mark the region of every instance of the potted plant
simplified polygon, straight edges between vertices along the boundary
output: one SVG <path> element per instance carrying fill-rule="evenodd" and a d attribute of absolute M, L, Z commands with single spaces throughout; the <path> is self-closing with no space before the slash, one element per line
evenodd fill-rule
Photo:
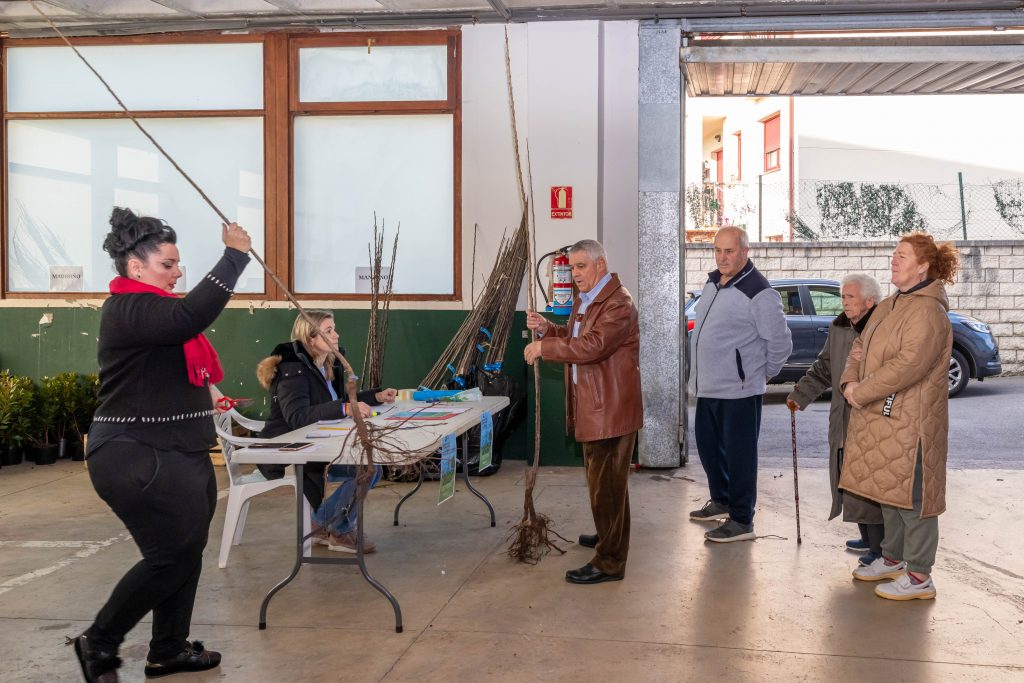
<path fill-rule="evenodd" d="M 99 382 L 98 375 L 94 374 L 80 374 L 76 376 L 74 408 L 71 425 L 73 434 L 77 441 L 68 444 L 69 454 L 72 460 L 84 460 L 84 442 L 93 418 L 94 413 L 98 403 Z"/>
<path fill-rule="evenodd" d="M 73 372 L 64 372 L 47 379 L 50 385 L 51 393 L 54 403 L 54 408 L 52 420 L 52 432 L 54 440 L 59 445 L 59 458 L 71 457 L 76 449 L 73 444 L 79 444 L 77 451 L 81 451 L 79 435 L 75 432 L 75 417 L 78 410 L 78 404 L 82 397 L 79 385 L 78 374 Z"/>
<path fill-rule="evenodd" d="M 30 456 L 38 465 L 52 464 L 56 462 L 59 452 L 59 443 L 56 437 L 56 426 L 58 414 L 61 409 L 59 401 L 59 383 L 55 377 L 43 377 L 39 384 L 38 390 L 35 395 L 33 415 L 32 446 L 30 450 Z"/>
<path fill-rule="evenodd" d="M 32 415 L 34 399 L 34 386 L 30 378 L 12 375 L 9 370 L 4 370 L 0 375 L 0 465 L 16 465 L 22 462 L 25 445 L 29 438 L 32 428 Z"/>

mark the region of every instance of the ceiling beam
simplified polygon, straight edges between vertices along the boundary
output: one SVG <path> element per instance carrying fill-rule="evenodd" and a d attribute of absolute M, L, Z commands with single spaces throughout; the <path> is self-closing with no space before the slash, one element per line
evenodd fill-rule
<path fill-rule="evenodd" d="M 507 7 L 502 0 L 487 0 L 487 2 L 496 13 L 506 21 L 510 20 L 512 15 L 511 11 Z"/>
<path fill-rule="evenodd" d="M 184 15 L 195 18 L 205 18 L 205 15 L 192 9 L 190 5 L 182 0 L 149 0 L 152 2 L 176 11 Z"/>
<path fill-rule="evenodd" d="M 924 30 L 931 29 L 991 29 L 1024 26 L 1024 12 L 1019 5 L 1014 9 L 996 10 L 907 12 L 902 3 L 892 3 L 890 8 L 896 11 L 867 14 L 816 14 L 809 12 L 802 16 L 731 16 L 708 18 L 692 18 L 685 22 L 683 30 L 688 33 L 773 33 L 796 31 Z"/>
<path fill-rule="evenodd" d="M 879 63 L 992 62 L 1024 62 L 1024 45 L 937 46 L 933 45 L 843 46 L 823 44 L 819 46 L 786 46 L 783 40 L 779 46 L 739 47 L 728 46 L 718 47 L 695 47 L 691 45 L 681 48 L 681 61 L 685 63 L 832 63 Z"/>
<path fill-rule="evenodd" d="M 185 22 L 172 18 L 138 18 L 90 23 L 68 28 L 69 35 L 124 35 L 161 32 L 227 30 L 224 22 L 230 22 L 230 30 L 270 30 L 306 26 L 312 29 L 331 30 L 382 27 L 448 26 L 461 24 L 585 20 L 635 20 L 684 19 L 684 30 L 690 32 L 767 32 L 770 25 L 776 30 L 829 30 L 974 27 L 982 28 L 1024 26 L 1024 10 L 1004 11 L 959 11 L 857 15 L 799 16 L 820 9 L 825 3 L 788 3 L 748 2 L 743 6 L 733 2 L 688 4 L 665 6 L 588 6 L 553 8 L 508 8 L 502 0 L 487 0 L 505 9 L 445 11 L 324 13 L 304 14 L 295 2 L 288 0 L 264 0 L 283 11 L 268 15 L 219 15 L 215 18 Z M 35 37 L 52 35 L 43 22 L 30 19 L 20 19 L 7 27 L 11 37 Z M 62 6 L 82 6 L 72 0 L 47 0 Z M 854 3 L 845 2 L 827 5 L 848 10 Z M 904 10 L 909 4 L 893 2 L 888 6 Z M 778 13 L 789 11 L 794 15 L 784 20 Z M 928 5 L 934 9 L 936 3 L 908 3 Z M 765 16 L 769 9 L 773 12 L 771 19 Z M 1005 4 L 989 2 L 989 6 Z"/>

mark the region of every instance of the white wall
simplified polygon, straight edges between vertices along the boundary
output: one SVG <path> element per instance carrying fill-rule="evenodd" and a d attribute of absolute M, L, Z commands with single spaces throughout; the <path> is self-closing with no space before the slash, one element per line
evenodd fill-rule
<path fill-rule="evenodd" d="M 637 26 L 635 22 L 610 23 L 588 22 L 554 22 L 508 26 L 522 165 L 527 166 L 527 140 L 536 206 L 538 255 L 587 237 L 607 241 L 612 269 L 621 270 L 627 286 L 635 290 L 637 235 Z M 463 28 L 463 276 L 465 298 L 462 307 L 469 307 L 473 226 L 478 225 L 475 290 L 481 290 L 481 276 L 489 273 L 504 230 L 511 234 L 518 224 L 520 213 L 506 84 L 504 56 L 504 25 L 477 25 Z M 550 218 L 550 186 L 572 185 L 574 217 L 570 220 Z"/>
<path fill-rule="evenodd" d="M 638 293 L 639 229 L 638 225 L 639 159 L 638 149 L 639 55 L 638 22 L 624 22 L 605 22 L 601 24 L 600 139 L 599 152 L 601 168 L 600 189 L 601 202 L 598 226 L 598 239 L 605 245 L 612 269 L 618 273 L 621 281 L 635 297 Z"/>
<path fill-rule="evenodd" d="M 931 183 L 957 183 L 957 171 L 965 171 L 964 183 L 985 183 L 1000 177 L 1024 176 L 1024 136 L 1021 132 L 1021 116 L 1024 109 L 1024 95 L 948 95 L 937 96 L 797 98 L 795 115 L 800 149 L 799 177 L 803 179 L 834 179 Z"/>

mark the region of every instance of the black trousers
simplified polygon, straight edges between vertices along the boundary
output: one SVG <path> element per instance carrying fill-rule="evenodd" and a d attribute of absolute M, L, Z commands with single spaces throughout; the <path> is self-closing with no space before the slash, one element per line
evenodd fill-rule
<path fill-rule="evenodd" d="M 695 438 L 701 463 L 707 475 L 711 500 L 729 507 L 730 517 L 738 523 L 747 525 L 752 523 L 756 503 L 758 460 L 758 443 L 763 396 L 758 395 L 739 399 L 698 398 L 695 415 Z"/>
<path fill-rule="evenodd" d="M 160 450 L 132 441 L 109 441 L 90 453 L 88 460 L 90 477 L 97 492 L 127 527 L 143 556 L 120 580 L 87 633 L 97 649 L 116 653 L 128 632 L 149 612 L 153 612 L 153 626 L 148 659 L 152 661 L 166 660 L 178 654 L 187 642 L 204 549 L 207 543 L 209 526 L 216 506 L 216 481 L 208 451 L 180 452 Z"/>

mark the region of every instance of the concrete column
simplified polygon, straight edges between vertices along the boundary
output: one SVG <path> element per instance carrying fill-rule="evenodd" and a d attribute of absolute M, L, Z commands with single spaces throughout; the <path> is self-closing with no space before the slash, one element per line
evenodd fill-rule
<path fill-rule="evenodd" d="M 641 331 L 641 366 L 645 411 L 644 429 L 640 436 L 639 457 L 641 465 L 649 467 L 676 467 L 682 463 L 680 404 L 680 213 L 680 122 L 681 111 L 679 53 L 681 32 L 679 21 L 641 22 L 639 40 L 639 261 L 639 282 L 638 303 Z"/>

